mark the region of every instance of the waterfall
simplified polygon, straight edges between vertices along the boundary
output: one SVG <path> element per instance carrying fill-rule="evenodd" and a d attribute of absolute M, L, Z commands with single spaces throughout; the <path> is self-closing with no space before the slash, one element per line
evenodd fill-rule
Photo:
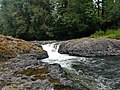
<path fill-rule="evenodd" d="M 63 67 L 65 67 L 70 68 L 71 62 L 73 59 L 78 58 L 74 56 L 70 56 L 66 54 L 62 54 L 58 53 L 59 44 L 53 43 L 52 44 L 48 44 L 42 45 L 43 49 L 47 51 L 49 57 L 47 59 L 43 59 L 44 62 L 47 62 L 51 64 L 54 63 L 58 63 Z"/>
<path fill-rule="evenodd" d="M 42 45 L 43 49 L 46 50 L 49 56 L 48 58 L 41 60 L 44 62 L 48 62 L 50 64 L 57 63 L 61 65 L 61 66 L 67 70 L 68 70 L 68 75 L 69 73 L 71 77 L 72 75 L 72 80 L 75 81 L 77 89 L 78 90 L 82 87 L 80 87 L 81 84 L 86 87 L 90 89 L 88 90 L 114 90 L 112 89 L 117 88 L 117 90 L 119 90 L 119 87 L 116 86 L 120 84 L 118 83 L 120 79 L 120 73 L 116 71 L 120 69 L 119 65 L 120 61 L 120 57 L 116 56 L 118 57 L 88 57 L 90 58 L 84 57 L 70 56 L 66 54 L 62 54 L 58 53 L 59 43 L 51 43 L 53 44 L 48 44 Z"/>

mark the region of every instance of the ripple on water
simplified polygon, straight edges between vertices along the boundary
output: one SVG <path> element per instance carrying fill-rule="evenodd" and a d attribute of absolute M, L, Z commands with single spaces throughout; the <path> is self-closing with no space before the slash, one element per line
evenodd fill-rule
<path fill-rule="evenodd" d="M 50 63 L 59 63 L 62 67 L 66 68 L 69 74 L 77 84 L 78 90 L 79 90 L 79 86 L 81 85 L 81 87 L 85 87 L 89 88 L 85 90 L 120 90 L 120 56 L 102 57 L 95 58 L 97 57 L 92 58 L 80 57 L 71 56 L 64 54 L 59 54 L 58 52 L 59 44 L 57 47 L 55 43 L 52 44 L 49 44 L 43 45 L 43 49 L 44 49 L 48 52 L 49 58 L 42 60 L 43 61 Z M 92 78 L 92 82 L 91 80 Z M 72 70 L 74 71 L 71 71 Z"/>
<path fill-rule="evenodd" d="M 79 60 L 72 62 L 72 68 L 74 68 L 77 72 L 81 71 L 80 72 L 79 74 L 81 75 L 83 74 L 87 76 L 85 77 L 89 77 L 89 76 L 93 77 L 93 79 L 97 81 L 98 83 L 99 81 L 98 85 L 102 87 L 104 87 L 104 89 L 100 89 L 100 87 L 96 90 L 119 90 L 120 88 L 120 57 L 118 56 L 114 57 L 110 56 L 112 57 L 108 57 L 94 58 L 86 58 L 87 62 L 87 64 L 85 60 L 81 60 L 81 61 Z"/>

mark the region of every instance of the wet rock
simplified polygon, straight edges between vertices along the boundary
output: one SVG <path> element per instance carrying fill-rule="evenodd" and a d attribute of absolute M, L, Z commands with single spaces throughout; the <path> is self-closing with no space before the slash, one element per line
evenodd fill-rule
<path fill-rule="evenodd" d="M 48 69 L 49 69 L 50 73 L 51 74 L 49 74 L 52 78 L 57 79 L 64 77 L 68 76 L 67 75 L 64 71 L 62 67 L 58 64 L 51 64 Z"/>
<path fill-rule="evenodd" d="M 0 90 L 2 89 L 2 88 L 5 84 L 5 82 L 3 78 L 0 78 Z"/>
<path fill-rule="evenodd" d="M 71 88 L 66 86 L 60 85 L 55 85 L 54 88 L 54 90 L 75 90 Z M 82 90 L 82 89 L 81 88 L 81 90 Z"/>
<path fill-rule="evenodd" d="M 88 57 L 95 56 L 113 56 L 120 55 L 120 40 L 111 39 L 99 38 L 101 39 L 87 38 L 81 38 L 83 39 L 71 40 L 63 42 L 62 43 L 59 48 L 58 52 L 64 54 L 74 55 L 79 56 L 84 56 Z"/>
<path fill-rule="evenodd" d="M 65 78 L 61 78 L 60 81 L 61 84 L 65 86 L 70 86 L 73 87 L 71 86 L 73 82 L 72 81 Z"/>
<path fill-rule="evenodd" d="M 72 84 L 73 84 L 71 80 L 69 78 L 67 74 L 59 64 L 50 64 L 43 62 L 42 62 L 39 60 L 47 57 L 49 57 L 48 56 L 47 52 L 42 49 L 41 45 L 39 45 L 39 47 L 26 41 L 20 39 L 12 38 L 14 37 L 4 36 L 0 35 L 0 73 L 0 90 L 54 90 L 52 89 L 57 90 L 56 87 L 60 89 L 58 90 L 71 90 L 73 86 Z M 44 42 L 47 43 L 53 43 L 51 42 Z"/>

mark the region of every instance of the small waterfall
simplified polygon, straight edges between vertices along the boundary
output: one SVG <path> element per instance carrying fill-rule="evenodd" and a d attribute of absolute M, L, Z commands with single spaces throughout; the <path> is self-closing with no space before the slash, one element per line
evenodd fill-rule
<path fill-rule="evenodd" d="M 82 87 L 79 85 L 83 85 L 85 87 L 89 88 L 89 90 L 119 90 L 119 87 L 120 83 L 118 83 L 120 79 L 120 73 L 115 71 L 119 71 L 120 69 L 119 65 L 120 61 L 120 57 L 116 57 L 96 58 L 95 57 L 89 58 L 84 57 L 70 56 L 66 54 L 62 54 L 58 53 L 59 43 L 51 43 L 53 44 L 48 44 L 42 45 L 43 49 L 47 51 L 49 56 L 48 58 L 42 60 L 43 62 L 47 62 L 51 64 L 56 63 L 60 64 L 63 68 L 65 68 L 68 73 L 69 73 L 71 77 L 72 75 L 72 79 L 75 83 L 77 88 L 76 90 L 78 90 Z M 116 77 L 112 76 L 115 75 Z"/>
<path fill-rule="evenodd" d="M 70 56 L 66 54 L 62 54 L 58 53 L 59 44 L 53 43 L 52 44 L 48 44 L 42 45 L 43 49 L 47 51 L 48 53 L 49 58 L 45 59 L 42 60 L 45 62 L 47 62 L 51 64 L 54 63 L 59 63 L 61 66 L 67 68 L 65 67 L 70 68 L 71 62 L 73 59 L 78 58 L 74 56 Z"/>

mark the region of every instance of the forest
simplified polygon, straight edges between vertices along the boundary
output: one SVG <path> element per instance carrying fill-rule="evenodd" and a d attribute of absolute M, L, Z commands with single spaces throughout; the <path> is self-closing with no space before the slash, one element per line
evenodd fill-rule
<path fill-rule="evenodd" d="M 26 40 L 56 40 L 62 40 L 73 39 L 78 38 L 92 36 L 90 37 L 95 37 L 95 35 L 101 35 L 106 34 L 108 32 L 112 33 L 119 34 L 118 36 L 120 37 L 120 0 L 70 0 L 1 0 L 0 3 L 0 34 L 6 35 L 7 36 L 11 36 L 19 38 Z"/>

